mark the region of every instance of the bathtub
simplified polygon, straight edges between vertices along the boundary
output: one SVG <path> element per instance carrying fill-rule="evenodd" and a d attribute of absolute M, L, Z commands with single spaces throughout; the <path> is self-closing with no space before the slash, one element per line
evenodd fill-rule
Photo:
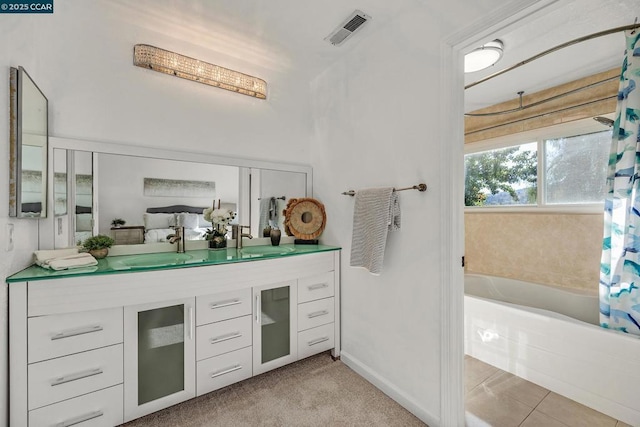
<path fill-rule="evenodd" d="M 585 292 L 490 276 L 465 274 L 465 318 L 465 353 L 484 362 L 516 375 L 631 425 L 640 426 L 640 399 L 637 394 L 640 381 L 640 337 L 604 329 L 598 326 L 598 295 Z"/>

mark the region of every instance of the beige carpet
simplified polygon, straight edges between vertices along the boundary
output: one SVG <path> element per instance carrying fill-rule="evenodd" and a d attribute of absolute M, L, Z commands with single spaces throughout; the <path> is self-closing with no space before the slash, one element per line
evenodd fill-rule
<path fill-rule="evenodd" d="M 374 426 L 426 426 L 422 422 L 341 362 L 332 360 L 328 353 L 323 353 L 199 397 L 125 424 L 128 427 L 182 426 L 186 427 L 207 426 L 233 427 L 238 426 Z"/>

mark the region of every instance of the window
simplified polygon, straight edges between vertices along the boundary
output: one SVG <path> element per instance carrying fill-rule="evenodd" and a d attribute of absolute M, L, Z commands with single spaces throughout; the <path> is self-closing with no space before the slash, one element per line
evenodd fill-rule
<path fill-rule="evenodd" d="M 612 137 L 611 130 L 583 135 L 545 140 L 544 145 L 545 154 L 544 159 L 545 203 L 552 204 L 598 203 L 603 201 L 606 193 L 606 181 L 608 160 Z"/>
<path fill-rule="evenodd" d="M 532 205 L 536 203 L 537 193 L 537 143 L 532 143 L 513 146 L 471 154 L 465 155 L 465 206 L 511 205 L 516 204 Z"/>
<path fill-rule="evenodd" d="M 465 155 L 465 206 L 470 207 L 520 206 L 539 207 L 590 205 L 603 202 L 606 191 L 606 181 L 607 167 L 612 134 L 610 130 L 604 131 L 600 130 L 569 134 L 569 136 L 537 137 L 519 143 L 514 141 L 517 135 L 511 136 L 509 140 L 496 143 L 488 150 L 482 143 L 472 144 L 467 148 L 479 150 Z"/>

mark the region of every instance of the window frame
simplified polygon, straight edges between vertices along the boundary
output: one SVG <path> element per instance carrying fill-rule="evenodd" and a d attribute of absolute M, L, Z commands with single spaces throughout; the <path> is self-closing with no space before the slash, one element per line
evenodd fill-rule
<path fill-rule="evenodd" d="M 565 213 L 588 214 L 602 213 L 604 208 L 604 202 L 592 203 L 558 204 L 544 204 L 544 196 L 546 180 L 544 166 L 544 140 L 555 139 L 605 131 L 605 127 L 591 118 L 587 118 L 570 122 L 475 142 L 464 144 L 464 156 L 471 154 L 492 150 L 505 148 L 535 142 L 537 146 L 537 183 L 538 191 L 535 205 L 502 205 L 480 206 L 464 206 L 464 213 L 503 213 L 507 212 L 514 213 Z M 602 116 L 612 118 L 613 114 L 602 115 Z"/>

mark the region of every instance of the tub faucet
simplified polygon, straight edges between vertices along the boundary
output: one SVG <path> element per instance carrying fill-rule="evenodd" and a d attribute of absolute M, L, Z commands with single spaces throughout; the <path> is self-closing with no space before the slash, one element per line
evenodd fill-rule
<path fill-rule="evenodd" d="M 254 237 L 250 234 L 246 233 L 242 233 L 242 229 L 245 228 L 250 228 L 250 226 L 234 224 L 232 224 L 232 239 L 235 239 L 236 243 L 236 248 L 238 249 L 242 249 L 242 238 L 245 237 L 251 239 Z"/>
<path fill-rule="evenodd" d="M 185 253 L 185 244 L 184 237 L 185 227 L 175 227 L 175 233 L 167 236 L 168 241 L 172 244 L 176 242 L 177 253 Z"/>

